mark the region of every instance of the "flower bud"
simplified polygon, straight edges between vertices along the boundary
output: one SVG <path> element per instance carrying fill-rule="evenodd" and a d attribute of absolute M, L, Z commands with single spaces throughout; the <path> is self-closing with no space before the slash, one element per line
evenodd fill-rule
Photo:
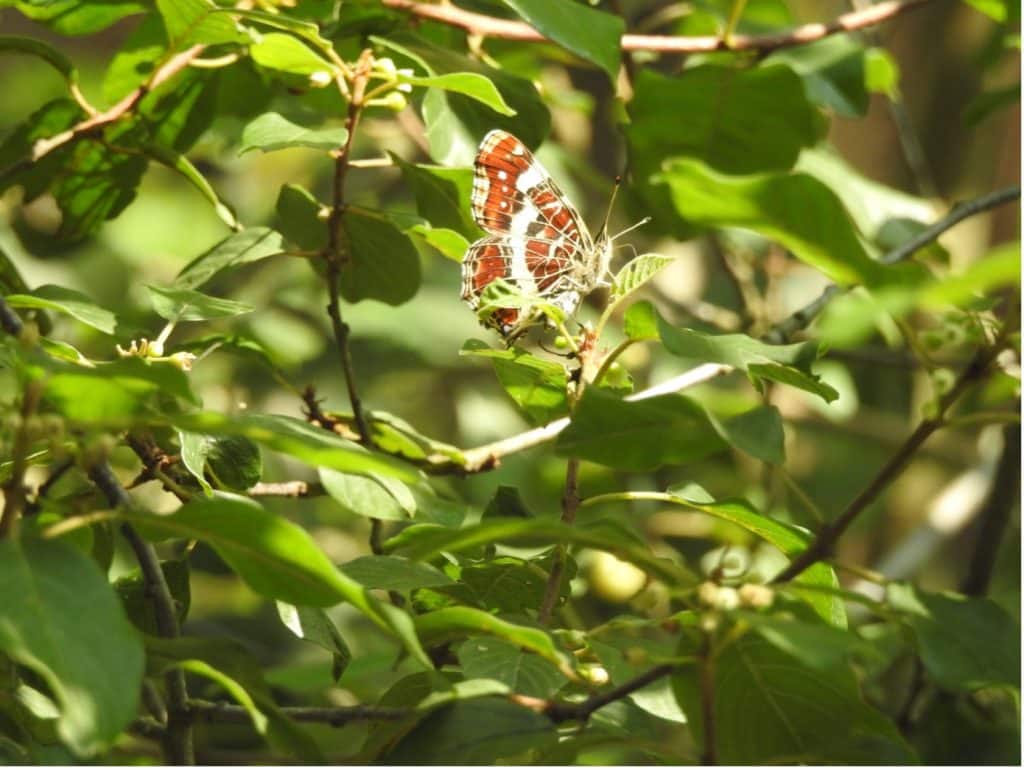
<path fill-rule="evenodd" d="M 755 609 L 762 609 L 771 606 L 774 600 L 774 591 L 769 587 L 764 585 L 748 583 L 741 586 L 738 591 L 739 601 L 745 606 Z"/>

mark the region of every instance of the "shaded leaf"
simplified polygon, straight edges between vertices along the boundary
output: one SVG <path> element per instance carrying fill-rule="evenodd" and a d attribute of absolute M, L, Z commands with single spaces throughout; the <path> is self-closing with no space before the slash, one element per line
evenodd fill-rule
<path fill-rule="evenodd" d="M 565 677 L 554 664 L 545 659 L 527 652 L 515 644 L 502 639 L 477 637 L 469 639 L 458 647 L 456 653 L 466 679 L 491 679 L 504 683 L 514 692 L 539 698 L 549 698 L 566 683 Z"/>
<path fill-rule="evenodd" d="M 396 556 L 366 555 L 341 565 L 340 569 L 347 575 L 368 588 L 401 591 L 410 591 L 418 588 L 442 586 L 452 584 L 452 579 L 433 566 L 412 561 Z"/>
<path fill-rule="evenodd" d="M 224 239 L 184 267 L 179 273 L 173 285 L 180 288 L 195 289 L 208 281 L 221 271 L 235 266 L 261 260 L 272 255 L 279 254 L 284 248 L 281 235 L 275 231 L 265 227 L 252 227 L 231 235 Z"/>
<path fill-rule="evenodd" d="M 45 309 L 67 314 L 92 327 L 107 334 L 113 334 L 117 324 L 116 316 L 108 310 L 96 304 L 87 296 L 77 291 L 54 285 L 44 285 L 37 288 L 30 294 L 9 294 L 4 299 L 11 307 Z"/>
<path fill-rule="evenodd" d="M 156 313 L 166 320 L 173 322 L 192 321 L 201 321 L 232 317 L 254 311 L 253 307 L 247 304 L 207 295 L 191 289 L 162 287 L 149 285 L 147 289 Z"/>
<path fill-rule="evenodd" d="M 419 257 L 409 238 L 386 219 L 366 211 L 359 211 L 351 207 L 346 209 L 341 219 L 341 231 L 346 258 L 341 267 L 340 282 L 341 295 L 346 301 L 354 303 L 366 299 L 374 299 L 393 306 L 405 303 L 415 295 L 420 285 L 421 276 Z"/>
<path fill-rule="evenodd" d="M 491 360 L 498 378 L 505 390 L 534 423 L 542 424 L 566 413 L 568 409 L 566 398 L 567 378 L 565 367 L 557 363 L 539 358 L 517 347 L 503 350 L 494 349 L 477 340 L 469 340 L 463 347 L 459 354 L 487 358 Z"/>
<path fill-rule="evenodd" d="M 296 636 L 319 646 L 332 654 L 332 678 L 336 683 L 352 660 L 352 654 L 340 631 L 324 610 L 320 608 L 297 606 L 277 601 L 278 614 L 283 624 Z"/>

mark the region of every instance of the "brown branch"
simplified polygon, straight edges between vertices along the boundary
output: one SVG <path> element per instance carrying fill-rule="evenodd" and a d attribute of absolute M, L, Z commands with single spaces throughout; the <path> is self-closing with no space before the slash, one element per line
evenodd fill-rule
<path fill-rule="evenodd" d="M 562 581 L 565 570 L 567 556 L 565 546 L 559 544 L 555 550 L 552 564 L 542 601 L 538 613 L 538 619 L 541 624 L 547 624 L 555 604 L 560 594 Z M 575 515 L 580 503 L 578 487 L 578 474 L 580 462 L 578 458 L 569 458 L 567 462 L 565 481 L 561 504 L 562 509 L 561 520 L 565 525 L 572 525 L 575 519 Z"/>
<path fill-rule="evenodd" d="M 28 457 L 33 439 L 33 432 L 30 421 L 35 413 L 42 394 L 42 383 L 36 380 L 29 380 L 26 384 L 23 394 L 19 420 L 15 429 L 13 445 L 11 453 L 12 465 L 9 479 L 3 486 L 4 504 L 0 514 L 0 539 L 7 538 L 15 533 L 17 523 L 25 508 L 28 498 L 28 491 L 24 483 L 25 472 L 28 468 Z"/>
<path fill-rule="evenodd" d="M 328 244 L 324 254 L 329 302 L 327 309 L 336 343 L 356 426 L 361 442 L 372 447 L 373 440 L 358 392 L 349 344 L 350 328 L 342 319 L 339 295 L 340 270 L 347 257 L 344 252 L 341 236 L 342 219 L 345 207 L 344 191 L 353 141 L 364 105 L 366 89 L 373 62 L 372 50 L 365 49 L 359 59 L 354 70 L 346 123 L 347 135 L 343 147 L 336 152 L 332 193 L 332 205 L 328 221 Z"/>
<path fill-rule="evenodd" d="M 773 582 L 777 583 L 792 580 L 817 561 L 831 556 L 838 540 L 853 522 L 902 472 L 924 442 L 937 430 L 945 424 L 945 413 L 969 387 L 984 378 L 988 373 L 992 363 L 1002 348 L 1002 343 L 997 343 L 982 349 L 960 375 L 950 390 L 940 398 L 935 416 L 924 419 L 880 470 L 868 485 L 848 506 L 842 513 L 823 527 L 808 547 L 774 578 Z"/>
<path fill-rule="evenodd" d="M 54 136 L 38 140 L 33 148 L 32 161 L 37 161 L 57 148 L 118 120 L 135 108 L 146 95 L 183 70 L 204 50 L 205 46 L 196 45 L 171 57 L 155 71 L 146 83 L 129 93 L 116 104 L 108 109 L 87 118 L 69 129 Z"/>
<path fill-rule="evenodd" d="M 129 523 L 122 523 L 121 532 L 129 543 L 140 566 L 148 596 L 152 599 L 157 628 L 160 635 L 167 638 L 179 637 L 180 633 L 175 604 L 155 549 Z M 191 765 L 195 763 L 192 741 L 192 726 L 188 706 L 188 695 L 183 671 L 175 667 L 165 675 L 168 697 L 168 717 L 163 739 L 164 751 L 170 764 Z M 94 464 L 87 473 L 114 508 L 132 507 L 132 500 L 118 481 L 107 463 L 103 461 Z"/>
<path fill-rule="evenodd" d="M 295 721 L 323 723 L 339 727 L 354 721 L 373 720 L 392 721 L 404 719 L 416 713 L 412 709 L 392 708 L 358 705 L 343 707 L 281 707 L 280 711 Z M 196 699 L 191 699 L 188 703 L 189 710 L 195 717 L 208 721 L 235 723 L 248 723 L 252 720 L 249 712 L 240 705 Z"/>
<path fill-rule="evenodd" d="M 703 732 L 703 742 L 701 754 L 701 764 L 708 766 L 717 765 L 717 754 L 715 720 L 715 712 L 714 653 L 711 647 L 710 640 L 706 639 L 698 661 L 698 672 Z"/>
<path fill-rule="evenodd" d="M 848 32 L 877 25 L 924 4 L 929 0 L 889 0 L 866 9 L 845 14 L 828 23 L 810 23 L 780 34 L 759 36 L 735 35 L 726 40 L 716 36 L 681 36 L 626 34 L 620 39 L 623 51 L 650 51 L 666 53 L 693 53 L 719 51 L 752 51 L 767 52 L 782 48 L 810 43 L 834 34 Z M 524 22 L 497 18 L 465 10 L 448 3 L 433 4 L 407 0 L 381 0 L 385 6 L 406 11 L 418 17 L 461 28 L 473 35 L 527 42 L 543 42 L 549 40 L 535 28 Z"/>

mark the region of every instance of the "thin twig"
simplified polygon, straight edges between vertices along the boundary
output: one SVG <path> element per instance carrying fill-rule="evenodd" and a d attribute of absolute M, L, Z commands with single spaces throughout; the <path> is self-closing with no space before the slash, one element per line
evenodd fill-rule
<path fill-rule="evenodd" d="M 257 497 L 265 496 L 272 497 L 308 497 L 321 496 L 325 494 L 325 490 L 322 484 L 318 482 L 310 482 L 298 480 L 279 482 L 260 482 L 249 488 L 245 493 L 250 496 Z"/>
<path fill-rule="evenodd" d="M 714 652 L 711 646 L 710 639 L 706 638 L 698 661 L 698 675 L 701 706 L 703 737 L 701 752 L 701 764 L 708 766 L 717 765 L 717 754 L 715 720 L 715 669 Z"/>
<path fill-rule="evenodd" d="M 14 534 L 17 523 L 26 505 L 28 491 L 24 483 L 24 476 L 28 466 L 28 456 L 33 438 L 33 432 L 30 420 L 34 415 L 42 394 L 42 383 L 36 380 L 30 380 L 26 384 L 23 394 L 19 421 L 15 430 L 13 445 L 11 453 L 12 465 L 10 476 L 3 486 L 4 504 L 0 514 L 0 539 L 6 538 Z"/>
<path fill-rule="evenodd" d="M 393 721 L 406 718 L 414 713 L 412 709 L 392 708 L 359 705 L 343 707 L 281 707 L 280 711 L 295 721 L 323 723 L 339 727 L 354 721 L 370 720 Z M 250 713 L 240 705 L 196 699 L 191 699 L 188 704 L 190 711 L 198 718 L 208 721 L 235 723 L 249 723 L 251 719 Z"/>
<path fill-rule="evenodd" d="M 353 75 L 346 125 L 347 133 L 344 145 L 335 155 L 331 210 L 328 219 L 328 245 L 324 252 L 326 279 L 329 298 L 327 309 L 336 343 L 356 426 L 362 443 L 373 447 L 373 440 L 358 391 L 349 344 L 350 328 L 342 319 L 340 304 L 340 270 L 346 259 L 341 237 L 342 219 L 346 205 L 344 191 L 353 141 L 363 108 L 366 89 L 373 61 L 371 49 L 366 49 L 360 57 Z"/>
<path fill-rule="evenodd" d="M 922 444 L 937 430 L 945 424 L 945 413 L 969 387 L 977 382 L 987 374 L 992 363 L 1002 348 L 1002 344 L 993 344 L 982 349 L 960 375 L 950 390 L 940 398 L 936 414 L 923 420 L 870 482 L 842 513 L 823 527 L 808 547 L 772 580 L 776 583 L 792 580 L 816 562 L 831 555 L 839 538 L 860 514 L 901 474 Z"/>
<path fill-rule="evenodd" d="M 547 624 L 550 618 L 551 613 L 560 594 L 562 580 L 565 570 L 567 555 L 564 545 L 559 544 L 556 548 L 553 558 L 552 568 L 549 574 L 541 605 L 538 611 L 538 619 L 541 624 Z M 575 519 L 575 515 L 580 503 L 578 488 L 578 474 L 580 462 L 578 458 L 569 458 L 567 462 L 566 473 L 562 499 L 562 507 L 561 520 L 564 524 L 572 525 Z"/>
<path fill-rule="evenodd" d="M 810 23 L 780 34 L 759 36 L 733 35 L 727 40 L 717 36 L 681 36 L 626 34 L 621 38 L 621 48 L 625 51 L 650 51 L 666 53 L 690 53 L 749 50 L 767 52 L 782 48 L 810 43 L 831 35 L 874 26 L 921 6 L 929 0 L 888 0 L 861 11 L 844 14 L 827 23 Z M 464 29 L 472 35 L 528 42 L 544 42 L 548 40 L 538 30 L 523 22 L 492 17 L 462 9 L 449 3 L 433 4 L 407 0 L 382 0 L 384 5 L 395 9 L 407 11 L 416 16 Z"/>
<path fill-rule="evenodd" d="M 155 549 L 128 523 L 123 523 L 120 530 L 129 543 L 139 564 L 148 594 L 152 601 L 157 628 L 160 635 L 167 638 L 179 637 L 180 633 L 175 604 Z M 168 718 L 163 743 L 168 762 L 177 765 L 191 765 L 195 763 L 192 741 L 192 726 L 188 706 L 188 695 L 183 671 L 178 667 L 167 672 L 165 678 L 168 694 Z M 131 507 L 132 501 L 106 462 L 95 463 L 89 470 L 89 476 L 114 508 Z"/>
<path fill-rule="evenodd" d="M 596 694 L 579 703 L 553 702 L 542 709 L 543 713 L 555 723 L 570 721 L 586 722 L 594 712 L 613 702 L 623 699 L 638 690 L 672 673 L 675 669 L 674 664 L 661 664 L 638 676 L 604 693 Z"/>

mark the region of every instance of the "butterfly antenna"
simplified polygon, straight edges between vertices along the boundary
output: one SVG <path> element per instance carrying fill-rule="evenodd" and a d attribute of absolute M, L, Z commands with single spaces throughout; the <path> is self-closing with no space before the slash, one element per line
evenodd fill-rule
<path fill-rule="evenodd" d="M 648 216 L 628 227 L 624 230 L 610 237 L 610 240 L 615 240 L 626 234 L 643 226 L 651 221 L 652 217 Z"/>
<path fill-rule="evenodd" d="M 607 232 L 610 219 L 616 197 L 622 181 L 622 177 L 618 174 L 615 178 L 613 189 L 602 226 L 599 231 L 599 235 L 607 237 Z"/>

